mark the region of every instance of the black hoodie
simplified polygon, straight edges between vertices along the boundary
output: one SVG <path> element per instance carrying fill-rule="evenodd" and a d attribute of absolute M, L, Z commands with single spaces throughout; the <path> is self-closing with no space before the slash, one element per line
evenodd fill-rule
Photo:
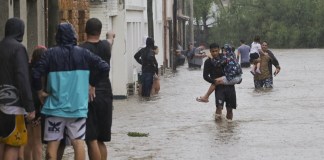
<path fill-rule="evenodd" d="M 31 88 L 29 80 L 29 76 L 28 55 L 26 49 L 20 42 L 22 42 L 24 33 L 24 22 L 18 18 L 11 18 L 6 22 L 5 29 L 5 35 L 4 39 L 0 43 L 0 106 L 0 110 L 8 114 L 20 114 L 24 111 L 30 112 L 34 111 L 34 106 L 32 96 Z M 17 109 L 20 111 L 17 113 Z M 20 110 L 23 108 L 24 110 Z"/>

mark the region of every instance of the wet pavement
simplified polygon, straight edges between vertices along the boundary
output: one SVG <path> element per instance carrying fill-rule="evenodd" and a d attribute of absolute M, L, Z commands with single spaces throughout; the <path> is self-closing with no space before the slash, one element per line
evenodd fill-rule
<path fill-rule="evenodd" d="M 176 73 L 161 77 L 161 90 L 158 96 L 153 97 L 151 101 L 143 101 L 137 96 L 130 97 L 126 100 L 114 100 L 114 114 L 112 132 L 112 141 L 106 144 L 109 148 L 109 159 L 116 160 L 176 160 L 180 159 L 209 160 L 317 160 L 324 159 L 324 87 L 323 83 L 324 77 L 324 49 L 292 49 L 288 50 L 273 50 L 282 68 L 280 74 L 274 78 L 274 89 L 270 90 L 254 91 L 253 80 L 248 68 L 243 70 L 243 82 L 236 86 L 238 108 L 234 112 L 234 118 L 232 122 L 228 122 L 224 118 L 219 122 L 215 122 L 213 115 L 215 111 L 215 99 L 213 93 L 208 103 L 200 103 L 195 101 L 195 97 L 199 96 L 206 92 L 209 84 L 202 79 L 202 70 L 188 70 L 186 65 L 178 68 Z M 136 132 L 149 133 L 149 137 L 128 137 L 127 132 Z"/>

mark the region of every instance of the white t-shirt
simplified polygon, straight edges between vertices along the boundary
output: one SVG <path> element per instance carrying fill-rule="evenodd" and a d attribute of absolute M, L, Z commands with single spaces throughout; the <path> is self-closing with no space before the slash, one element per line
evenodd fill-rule
<path fill-rule="evenodd" d="M 261 45 L 259 43 L 255 42 L 254 41 L 251 45 L 250 53 L 258 53 L 259 55 L 259 50 L 261 50 Z"/>

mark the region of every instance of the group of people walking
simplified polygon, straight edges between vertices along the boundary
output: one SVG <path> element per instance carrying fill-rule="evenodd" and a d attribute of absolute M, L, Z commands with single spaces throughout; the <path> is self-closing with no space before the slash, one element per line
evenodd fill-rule
<path fill-rule="evenodd" d="M 25 47 L 21 44 L 24 34 L 24 22 L 18 18 L 11 18 L 5 24 L 5 37 L 0 43 L 0 159 L 8 160 L 17 159 L 42 159 L 42 143 L 46 143 L 46 159 L 61 159 L 65 145 L 73 145 L 75 159 L 84 160 L 86 156 L 85 151 L 85 144 L 87 145 L 89 159 L 104 160 L 109 156 L 104 142 L 111 141 L 111 134 L 113 99 L 112 88 L 109 77 L 111 50 L 115 36 L 114 32 L 108 32 L 106 40 L 100 40 L 102 24 L 97 18 L 92 18 L 87 21 L 85 29 L 87 36 L 86 42 L 78 46 L 75 30 L 72 25 L 66 22 L 60 23 L 57 28 L 56 38 L 57 46 L 49 48 L 40 45 L 35 48 L 30 62 Z M 211 93 L 215 91 L 216 113 L 216 119 L 221 117 L 223 108 L 226 103 L 226 119 L 233 120 L 233 109 L 237 108 L 235 85 L 242 82 L 242 67 L 249 67 L 253 65 L 251 72 L 254 77 L 254 88 L 273 88 L 273 75 L 276 76 L 280 71 L 279 62 L 269 49 L 266 41 L 260 43 L 260 37 L 256 36 L 251 46 L 245 45 L 243 39 L 236 55 L 233 48 L 228 45 L 221 47 L 216 42 L 209 45 L 210 54 L 203 64 L 203 78 L 211 84 L 206 94 L 196 98 L 200 102 L 207 102 Z M 158 64 L 155 56 L 158 52 L 158 48 L 155 44 L 153 38 L 147 37 L 146 46 L 140 49 L 134 56 L 135 60 L 142 65 L 141 86 L 141 93 L 142 97 L 148 97 L 159 92 L 159 75 Z M 189 67 L 201 67 L 202 59 L 208 55 L 203 53 L 204 45 L 195 49 L 191 43 L 186 54 Z M 272 64 L 277 68 L 272 75 Z"/>
<path fill-rule="evenodd" d="M 252 72 L 254 79 L 254 85 L 256 89 L 267 88 L 273 88 L 273 75 L 276 76 L 280 71 L 280 66 L 278 61 L 272 52 L 268 48 L 268 43 L 264 41 L 260 44 L 260 36 L 255 36 L 253 43 L 252 42 L 251 47 L 245 44 L 244 40 L 241 40 L 241 45 L 238 49 L 236 56 L 233 48 L 226 44 L 222 48 L 216 43 L 212 43 L 209 48 L 210 50 L 210 55 L 204 63 L 203 73 L 203 77 L 207 82 L 211 83 L 211 85 L 206 93 L 202 96 L 195 98 L 199 102 L 209 102 L 208 98 L 215 90 L 215 98 L 216 106 L 215 119 L 217 120 L 221 118 L 223 108 L 226 103 L 226 119 L 230 121 L 233 119 L 233 109 L 236 109 L 237 105 L 236 98 L 235 84 L 240 84 L 242 80 L 241 74 L 243 73 L 241 67 L 248 68 L 251 64 L 252 66 L 251 74 Z M 276 68 L 272 76 L 272 66 Z"/>
<path fill-rule="evenodd" d="M 86 156 L 85 151 L 85 144 L 87 145 L 89 159 L 107 159 L 107 149 L 104 142 L 110 141 L 111 137 L 112 111 L 112 100 L 113 98 L 111 84 L 109 78 L 111 50 L 115 34 L 109 31 L 107 40 L 99 40 L 102 24 L 97 18 L 92 18 L 87 21 L 85 29 L 87 36 L 87 40 L 78 47 L 77 40 L 75 31 L 72 25 L 64 21 L 58 25 L 56 35 L 57 46 L 48 49 L 44 46 L 37 46 L 34 50 L 30 64 L 26 48 L 21 44 L 24 34 L 24 22 L 18 18 L 11 18 L 6 22 L 5 29 L 5 37 L 0 43 L 0 158 L 5 160 L 24 159 L 42 159 L 42 142 L 46 144 L 46 159 L 51 159 L 56 160 L 62 157 L 64 146 L 69 145 L 73 145 L 75 160 L 84 160 Z"/>

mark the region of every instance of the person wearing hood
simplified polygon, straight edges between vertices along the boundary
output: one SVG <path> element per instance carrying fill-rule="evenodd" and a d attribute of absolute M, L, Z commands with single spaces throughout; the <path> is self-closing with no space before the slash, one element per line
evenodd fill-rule
<path fill-rule="evenodd" d="M 35 115 L 35 111 L 29 79 L 28 55 L 25 47 L 21 44 L 24 34 L 24 22 L 18 18 L 11 18 L 7 20 L 5 27 L 5 37 L 0 43 L 0 119 L 0 159 L 18 159 L 18 154 L 20 146 L 22 146 L 27 143 L 27 132 L 24 117 L 25 114 L 28 121 L 34 119 Z"/>
<path fill-rule="evenodd" d="M 88 101 L 92 101 L 95 96 L 94 88 L 101 78 L 108 76 L 110 66 L 98 56 L 87 50 L 76 45 L 77 41 L 74 29 L 71 24 L 65 22 L 58 25 L 56 37 L 57 46 L 49 49 L 44 53 L 34 68 L 32 76 L 33 86 L 38 93 L 38 96 L 43 104 L 42 112 L 45 116 L 44 141 L 48 141 L 46 152 L 46 159 L 57 159 L 57 152 L 61 139 L 63 139 L 64 129 L 74 149 L 75 160 L 85 160 L 85 146 L 84 142 L 86 125 L 86 121 L 88 109 Z M 47 76 L 46 89 L 42 87 L 44 85 L 41 80 L 43 76 Z M 97 71 L 90 74 L 90 70 L 94 70 Z M 91 89 L 89 92 L 89 84 Z"/>
<path fill-rule="evenodd" d="M 142 65 L 142 74 L 141 78 L 142 86 L 142 92 L 141 90 L 142 97 L 150 97 L 150 95 L 153 83 L 153 77 L 157 69 L 155 63 L 155 55 L 153 51 L 154 43 L 155 43 L 153 38 L 149 37 L 146 40 L 146 47 L 139 50 L 134 56 L 135 60 L 140 64 Z"/>

